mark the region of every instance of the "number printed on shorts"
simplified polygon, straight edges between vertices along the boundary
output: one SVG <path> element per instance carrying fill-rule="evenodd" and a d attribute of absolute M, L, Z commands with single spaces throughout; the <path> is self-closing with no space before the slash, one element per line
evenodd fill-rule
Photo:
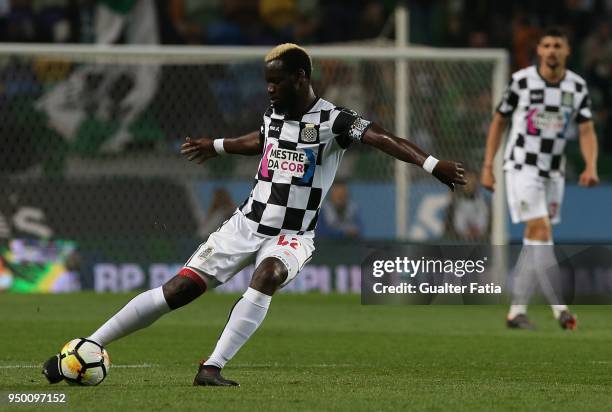
<path fill-rule="evenodd" d="M 286 240 L 286 236 L 285 235 L 281 235 L 278 240 L 277 245 L 284 246 L 289 246 L 294 249 L 297 250 L 297 249 L 300 245 L 298 238 L 294 237 L 291 237 L 290 240 Z"/>
<path fill-rule="evenodd" d="M 559 210 L 559 203 L 555 202 L 551 202 L 549 205 L 549 216 L 551 219 L 556 217 Z"/>

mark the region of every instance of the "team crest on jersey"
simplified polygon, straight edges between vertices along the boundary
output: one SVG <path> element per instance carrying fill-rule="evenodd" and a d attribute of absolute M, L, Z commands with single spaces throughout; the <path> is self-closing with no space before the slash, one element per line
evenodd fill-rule
<path fill-rule="evenodd" d="M 569 92 L 562 92 L 561 100 L 561 104 L 564 106 L 567 106 L 572 107 L 573 105 L 573 94 Z"/>
<path fill-rule="evenodd" d="M 318 141 L 319 134 L 318 130 L 314 124 L 306 123 L 300 132 L 299 141 L 305 143 L 314 143 Z"/>

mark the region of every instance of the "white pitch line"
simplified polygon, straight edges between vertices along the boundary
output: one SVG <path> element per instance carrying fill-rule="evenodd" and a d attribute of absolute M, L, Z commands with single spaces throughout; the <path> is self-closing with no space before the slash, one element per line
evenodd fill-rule
<path fill-rule="evenodd" d="M 117 365 L 111 364 L 111 368 L 150 368 L 160 366 L 157 364 L 148 364 L 144 363 L 146 364 L 121 364 Z"/>
<path fill-rule="evenodd" d="M 241 364 L 228 364 L 233 368 L 266 368 L 281 367 L 304 368 L 324 368 L 347 367 L 353 367 L 353 364 L 328 364 L 296 365 L 290 365 L 277 363 L 261 364 L 252 364 L 245 363 Z"/>
<path fill-rule="evenodd" d="M 270 368 L 281 367 L 304 368 L 338 368 L 353 367 L 353 364 L 334 364 L 290 365 L 277 363 L 259 364 L 252 364 L 245 363 L 241 364 L 230 364 L 234 368 Z M 158 364 L 150 364 L 146 363 L 142 364 L 111 364 L 111 369 L 120 368 L 118 369 L 124 368 L 128 369 L 149 368 L 158 367 Z M 24 364 L 20 365 L 0 365 L 0 369 L 17 369 L 36 368 L 40 368 L 42 365 L 34 364 Z"/>
<path fill-rule="evenodd" d="M 160 366 L 156 364 L 148 364 L 111 364 L 111 368 L 150 368 Z M 25 365 L 0 365 L 0 369 L 14 369 L 35 368 L 40 368 L 42 365 L 23 364 Z"/>

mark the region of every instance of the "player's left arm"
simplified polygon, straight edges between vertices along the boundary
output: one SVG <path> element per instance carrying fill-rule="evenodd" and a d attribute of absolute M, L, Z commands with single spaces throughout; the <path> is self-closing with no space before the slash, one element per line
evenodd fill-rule
<path fill-rule="evenodd" d="M 579 140 L 582 156 L 585 162 L 585 169 L 581 174 L 579 180 L 579 185 L 587 187 L 592 187 L 598 184 L 599 180 L 597 171 L 598 143 L 593 121 L 589 120 L 579 123 Z"/>
<path fill-rule="evenodd" d="M 372 146 L 404 162 L 411 163 L 424 168 L 440 181 L 446 185 L 453 191 L 456 184 L 463 185 L 467 184 L 464 174 L 465 172 L 462 164 L 457 162 L 445 160 L 438 160 L 434 158 L 413 143 L 406 139 L 399 138 L 375 123 L 371 123 L 361 138 L 362 143 Z"/>

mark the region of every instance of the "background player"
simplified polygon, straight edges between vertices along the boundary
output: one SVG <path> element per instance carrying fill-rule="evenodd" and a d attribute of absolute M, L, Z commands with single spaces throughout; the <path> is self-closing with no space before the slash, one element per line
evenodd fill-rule
<path fill-rule="evenodd" d="M 494 190 L 493 162 L 504 132 L 511 117 L 511 127 L 504 157 L 504 165 L 508 203 L 513 223 L 525 222 L 523 246 L 517 265 L 513 302 L 507 317 L 507 326 L 511 328 L 533 328 L 527 317 L 527 302 L 536 278 L 542 279 L 545 275 L 544 270 L 556 265 L 551 224 L 560 223 L 560 211 L 564 188 L 564 149 L 571 130 L 578 126 L 580 147 L 586 166 L 580 177 L 579 184 L 590 188 L 598 183 L 597 166 L 597 140 L 592 119 L 589 94 L 584 79 L 565 67 L 570 51 L 567 35 L 559 28 L 550 28 L 545 31 L 537 46 L 539 64 L 518 71 L 514 74 L 494 117 L 488 133 L 486 151 L 481 177 L 482 186 L 490 190 Z M 575 329 L 577 318 L 560 301 L 551 302 L 554 315 L 563 329 Z"/>
<path fill-rule="evenodd" d="M 276 46 L 266 57 L 265 76 L 271 105 L 264 115 L 260 130 L 232 139 L 187 139 L 180 151 L 186 158 L 200 163 L 221 154 L 262 155 L 252 192 L 234 214 L 196 250 L 180 273 L 161 287 L 139 294 L 88 338 L 104 346 L 151 324 L 164 314 L 187 304 L 206 291 L 228 280 L 244 267 L 254 262 L 256 268 L 248 289 L 232 308 L 228 321 L 209 359 L 201 363 L 193 385 L 234 386 L 239 384 L 221 377 L 220 371 L 256 330 L 264 319 L 274 293 L 293 279 L 312 255 L 314 231 L 322 201 L 333 181 L 338 166 L 344 152 L 352 142 L 357 141 L 375 147 L 396 158 L 422 167 L 452 189 L 457 184 L 466 184 L 463 167 L 459 163 L 434 159 L 409 141 L 397 137 L 376 124 L 362 118 L 352 111 L 337 107 L 315 95 L 310 82 L 312 63 L 305 50 L 294 44 Z M 51 381 L 59 380 L 56 371 L 57 361 L 54 356 L 45 365 L 44 371 Z"/>

